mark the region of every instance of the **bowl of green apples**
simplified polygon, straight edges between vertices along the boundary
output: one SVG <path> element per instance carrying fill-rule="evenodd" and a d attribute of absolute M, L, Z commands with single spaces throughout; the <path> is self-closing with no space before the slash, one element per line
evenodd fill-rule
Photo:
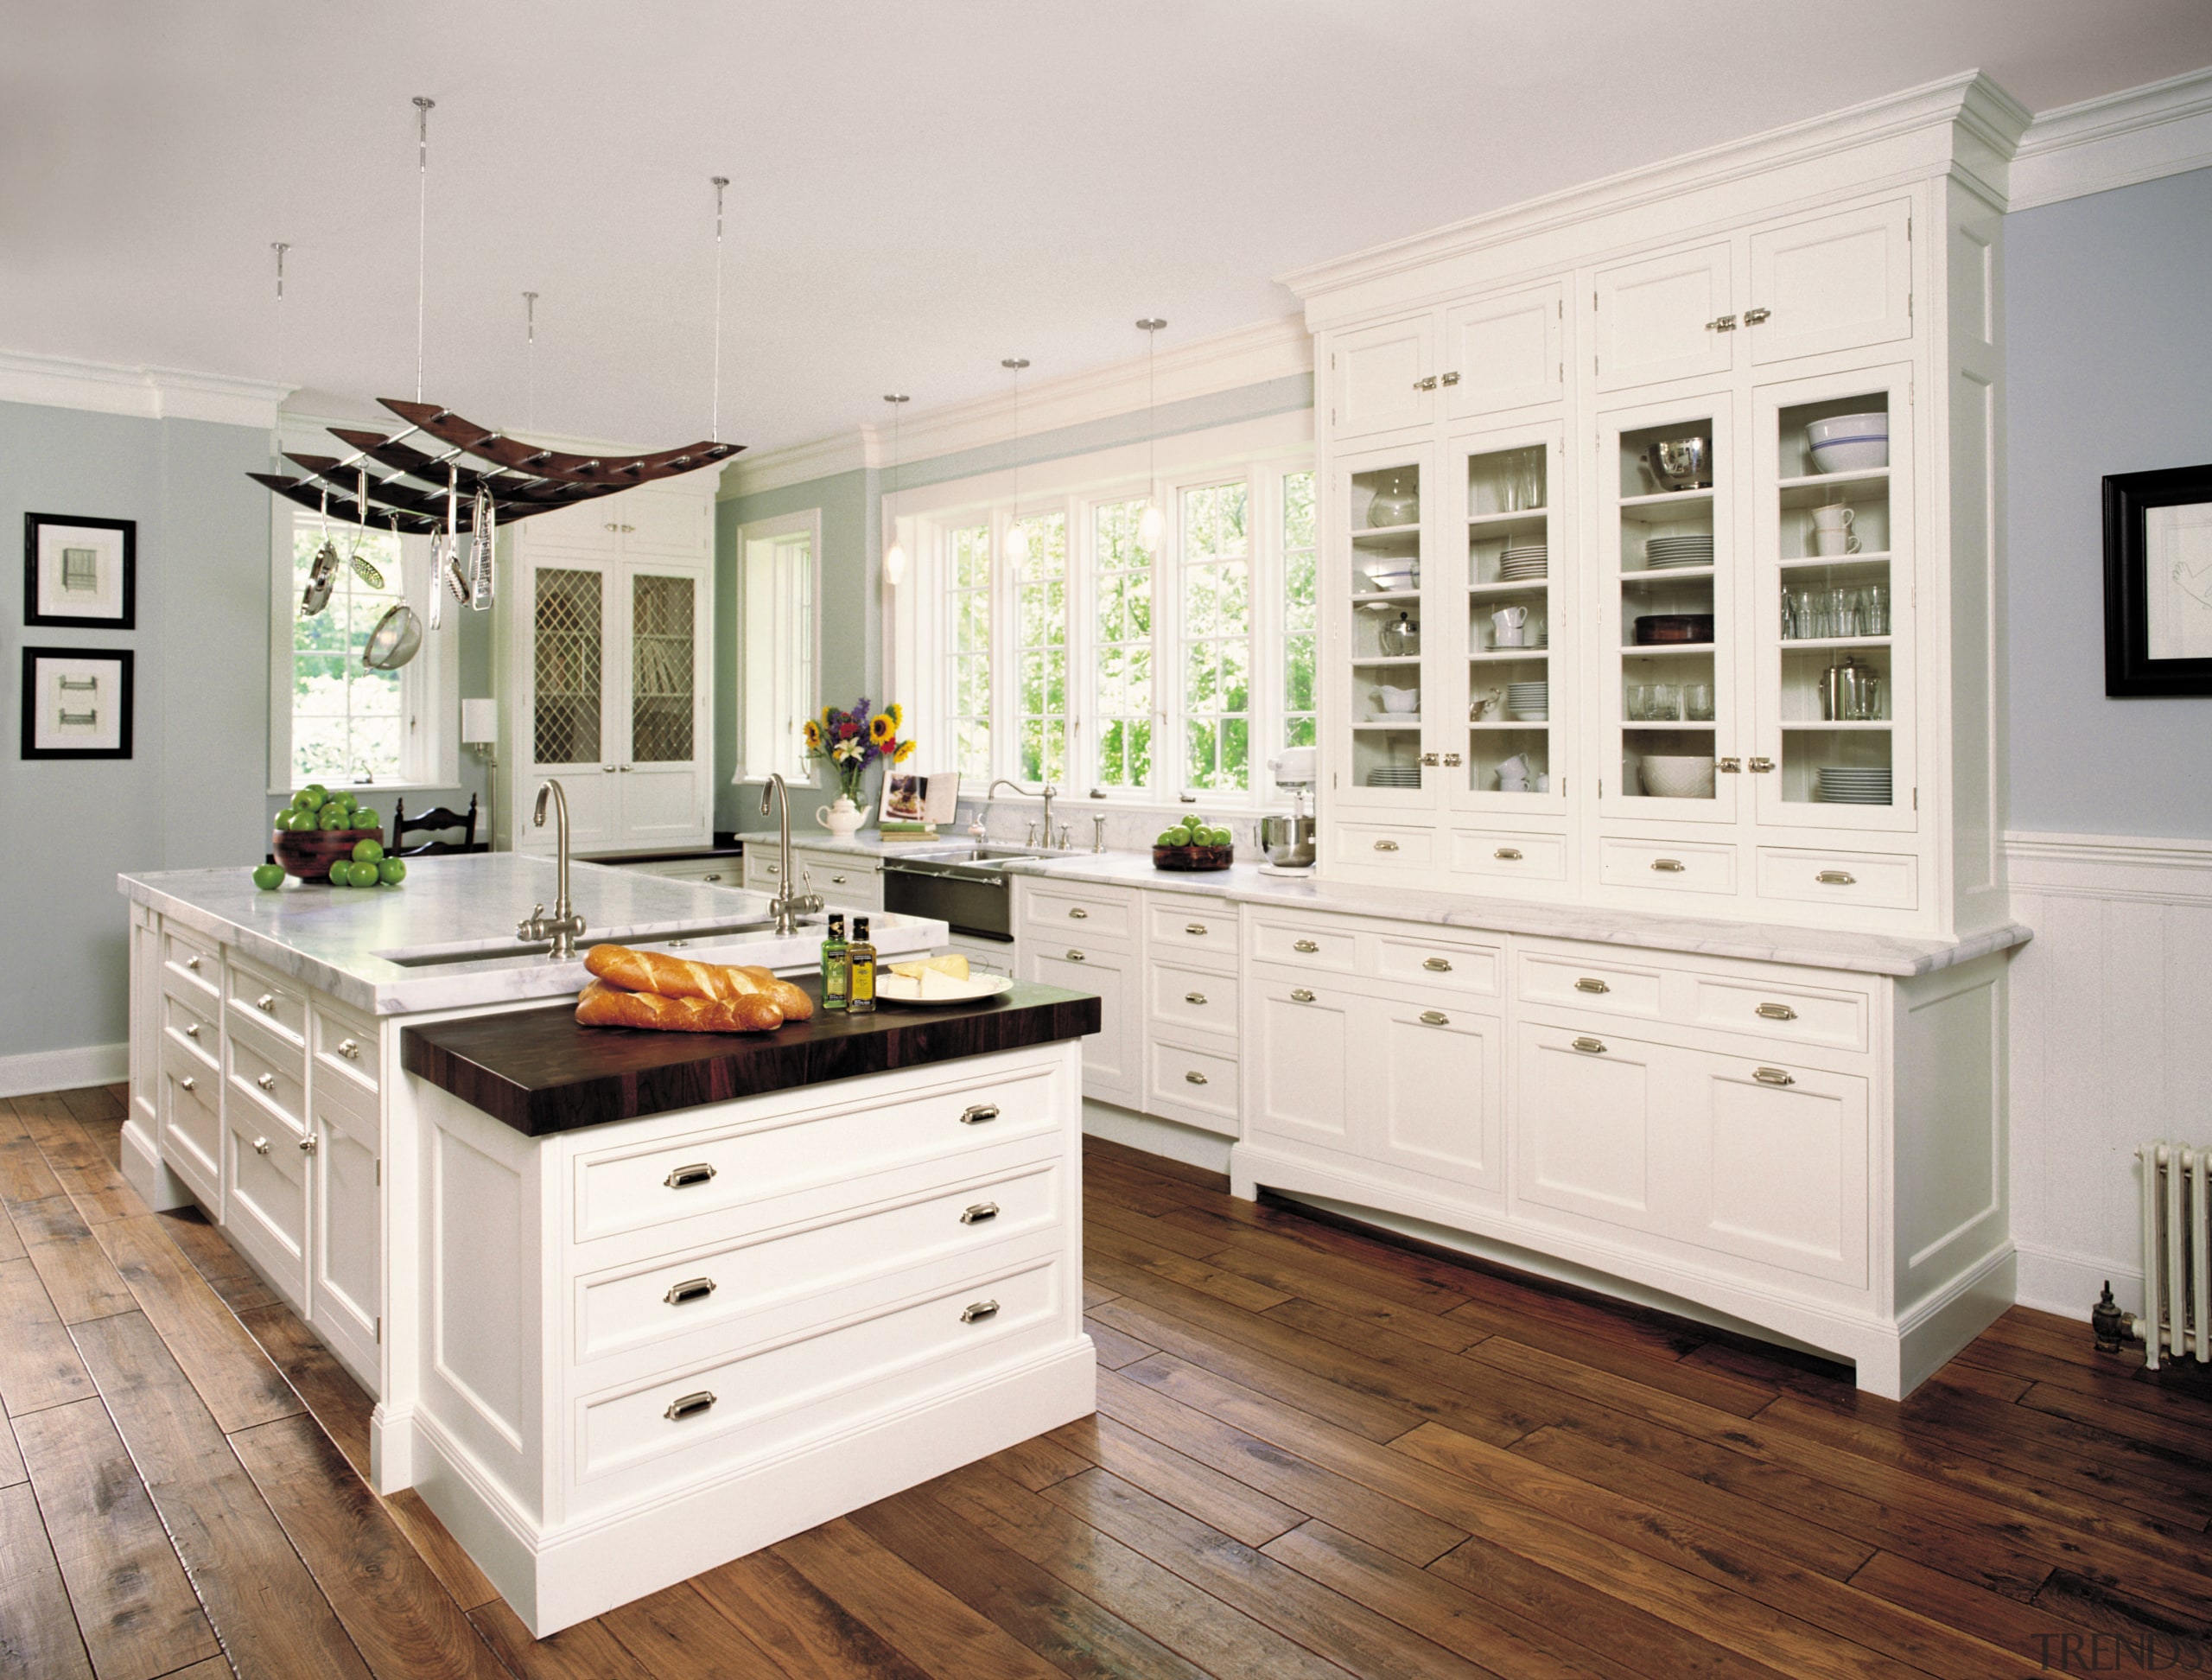
<path fill-rule="evenodd" d="M 385 857 L 379 813 L 361 805 L 354 793 L 311 784 L 295 793 L 289 805 L 276 818 L 272 851 L 284 874 L 296 879 L 349 887 L 396 885 L 405 877 L 404 862 Z"/>
<path fill-rule="evenodd" d="M 1234 861 L 1233 835 L 1226 825 L 1213 825 L 1194 815 L 1157 836 L 1152 850 L 1154 866 L 1161 870 L 1185 872 L 1218 871 L 1230 868 Z"/>

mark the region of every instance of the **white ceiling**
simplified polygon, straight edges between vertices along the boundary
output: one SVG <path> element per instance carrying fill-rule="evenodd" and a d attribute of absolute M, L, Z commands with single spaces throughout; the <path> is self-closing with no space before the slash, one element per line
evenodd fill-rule
<path fill-rule="evenodd" d="M 1312 262 L 1978 66 L 2037 111 L 2212 63 L 2212 5 L 2196 0 L 1859 0 L 1848 6 L 1713 0 L 1695 7 L 1568 0 L 0 0 L 0 348 L 287 381 L 306 413 L 360 414 L 370 398 L 415 394 L 416 93 L 437 99 L 431 128 L 427 395 L 488 423 L 664 447 L 705 435 L 710 423 L 711 174 L 730 176 L 721 435 L 763 449 L 878 420 L 885 390 L 911 391 L 916 410 L 1004 388 L 1001 356 L 1028 355 L 1035 379 L 1127 358 L 1140 350 L 1139 314 L 1168 316 L 1167 342 L 1295 312 L 1271 277 Z M 292 243 L 280 360 L 270 242 Z M 524 290 L 541 293 L 534 398 L 523 332 Z"/>

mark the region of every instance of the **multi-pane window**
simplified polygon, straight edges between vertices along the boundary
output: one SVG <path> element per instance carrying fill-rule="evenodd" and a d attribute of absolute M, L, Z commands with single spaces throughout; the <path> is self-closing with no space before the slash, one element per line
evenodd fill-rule
<path fill-rule="evenodd" d="M 978 786 L 991 780 L 991 658 L 992 576 L 990 533 L 988 525 L 959 528 L 949 532 L 947 600 L 950 705 L 949 717 L 951 751 L 959 773 Z"/>
<path fill-rule="evenodd" d="M 358 557 L 381 582 L 372 582 L 360 566 L 340 561 L 324 610 L 295 619 L 292 633 L 291 778 L 296 786 L 315 780 L 334 784 L 401 780 L 407 766 L 408 724 L 403 671 L 370 670 L 360 660 L 369 634 L 384 615 L 403 601 L 400 540 L 394 533 L 340 530 L 330 537 L 340 556 Z M 307 589 L 326 532 L 318 520 L 302 519 L 293 526 L 293 597 L 297 602 Z"/>
<path fill-rule="evenodd" d="M 1094 599 L 1092 648 L 1096 671 L 1095 700 L 1096 783 L 1102 787 L 1135 791 L 1149 786 L 1152 780 L 1153 705 L 1152 639 L 1153 609 L 1153 558 L 1138 540 L 1138 525 L 1147 502 L 1137 500 L 1096 505 L 1092 510 Z"/>
<path fill-rule="evenodd" d="M 810 522 L 767 521 L 739 532 L 740 739 L 741 773 L 762 780 L 772 773 L 810 780 L 814 767 L 806 757 L 803 728 L 817 706 L 815 531 Z M 650 670 L 642 666 L 632 680 L 641 710 L 649 693 L 673 716 L 677 695 L 686 713 L 690 710 L 690 643 L 694 610 L 687 582 L 658 577 L 650 582 L 685 591 L 660 598 L 649 619 L 642 597 L 633 604 L 633 624 L 666 635 Z M 643 641 L 632 658 L 645 656 Z"/>
<path fill-rule="evenodd" d="M 1026 517 L 1016 521 L 1027 539 L 1027 551 L 1015 589 L 1016 659 L 1018 663 L 1015 779 L 1033 784 L 1066 780 L 1068 735 L 1068 519 L 1064 511 Z"/>
<path fill-rule="evenodd" d="M 1243 480 L 1185 489 L 1182 494 L 1180 589 L 1183 610 L 1182 658 L 1185 748 L 1185 785 L 1192 789 L 1243 790 L 1249 786 L 1252 633 L 1248 531 L 1249 483 Z"/>
<path fill-rule="evenodd" d="M 1306 470 L 1286 474 L 1282 480 L 1282 548 L 1284 659 L 1281 709 L 1284 747 L 1311 746 L 1317 741 L 1317 698 L 1318 567 L 1314 473 Z"/>

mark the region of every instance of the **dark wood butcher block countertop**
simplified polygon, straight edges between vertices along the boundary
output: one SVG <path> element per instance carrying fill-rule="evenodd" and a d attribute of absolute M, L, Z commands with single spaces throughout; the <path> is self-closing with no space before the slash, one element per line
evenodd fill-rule
<path fill-rule="evenodd" d="M 708 1034 L 577 1025 L 572 1001 L 545 1009 L 459 1018 L 403 1029 L 404 1068 L 532 1137 L 808 1085 L 1083 1037 L 1101 1030 L 1101 1001 L 1095 996 L 1017 980 L 1011 991 L 976 1004 L 925 1009 L 885 1004 L 871 1015 L 827 1014 L 763 1034 Z M 820 1002 L 818 981 L 798 983 Z"/>

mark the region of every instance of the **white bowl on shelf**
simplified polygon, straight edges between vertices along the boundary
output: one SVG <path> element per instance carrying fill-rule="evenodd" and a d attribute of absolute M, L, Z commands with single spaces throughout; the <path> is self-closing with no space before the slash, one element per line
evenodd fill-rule
<path fill-rule="evenodd" d="M 1379 685 L 1376 690 L 1384 712 L 1397 714 L 1411 714 L 1419 711 L 1420 691 L 1417 687 L 1397 687 L 1387 685 Z"/>
<path fill-rule="evenodd" d="M 1711 798 L 1714 792 L 1715 760 L 1711 755 L 1645 755 L 1641 761 L 1641 776 L 1646 793 L 1652 797 L 1681 799 Z"/>
<path fill-rule="evenodd" d="M 1889 465 L 1889 417 L 1886 412 L 1870 412 L 1828 417 L 1809 423 L 1806 431 L 1815 471 L 1828 474 L 1883 468 Z"/>
<path fill-rule="evenodd" d="M 1383 591 L 1401 591 L 1418 588 L 1420 576 L 1419 561 L 1377 561 L 1360 569 L 1360 575 L 1367 578 L 1374 589 Z"/>

